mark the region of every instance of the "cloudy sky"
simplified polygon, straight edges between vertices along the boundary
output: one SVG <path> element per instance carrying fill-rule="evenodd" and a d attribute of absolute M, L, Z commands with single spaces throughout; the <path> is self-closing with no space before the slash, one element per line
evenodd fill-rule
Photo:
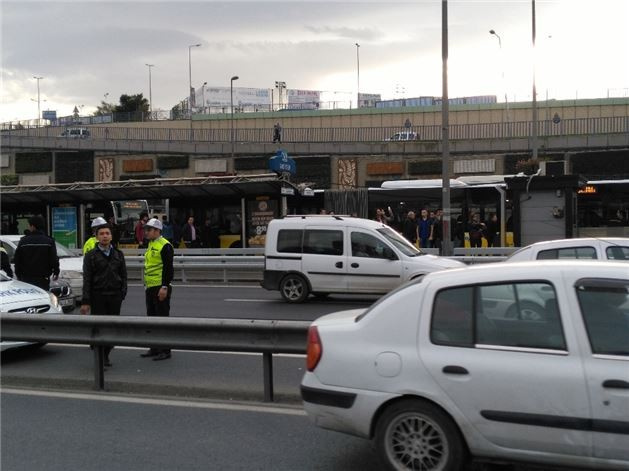
<path fill-rule="evenodd" d="M 41 109 L 57 110 L 59 116 L 71 115 L 73 107 L 83 105 L 82 114 L 90 114 L 108 92 L 108 101 L 116 102 L 121 94 L 143 93 L 148 98 L 148 63 L 156 65 L 152 70 L 153 109 L 169 109 L 188 94 L 188 46 L 199 42 L 203 46 L 192 50 L 192 85 L 228 86 L 230 76 L 239 75 L 239 87 L 271 88 L 276 80 L 285 81 L 288 88 L 356 92 L 356 41 L 360 44 L 360 92 L 380 93 L 385 98 L 441 95 L 441 2 L 437 0 L 393 1 L 211 1 L 60 1 L 1 0 L 1 100 L 0 121 L 35 118 L 37 114 L 37 83 L 32 76 L 40 76 Z M 629 95 L 629 0 L 536 0 L 537 44 L 535 56 L 538 94 L 543 98 L 575 98 Z M 501 102 L 506 91 L 509 101 L 532 98 L 531 0 L 449 0 L 449 96 L 498 95 Z M 489 34 L 491 28 L 501 36 L 501 49 L 497 38 Z"/>

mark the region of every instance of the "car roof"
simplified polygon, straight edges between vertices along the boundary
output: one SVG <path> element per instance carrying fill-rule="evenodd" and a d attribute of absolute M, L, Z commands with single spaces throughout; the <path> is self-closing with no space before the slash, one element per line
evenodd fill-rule
<path fill-rule="evenodd" d="M 528 247 L 542 248 L 549 247 L 576 246 L 582 244 L 601 242 L 613 244 L 629 244 L 629 238 L 611 237 L 602 237 L 598 238 L 592 237 L 587 238 L 581 238 L 561 239 L 537 242 L 529 245 Z"/>
<path fill-rule="evenodd" d="M 274 225 L 299 226 L 312 225 L 349 226 L 363 228 L 378 228 L 389 227 L 384 224 L 368 219 L 339 215 L 292 215 L 279 219 L 275 219 L 270 222 Z"/>
<path fill-rule="evenodd" d="M 427 274 L 424 281 L 428 282 L 445 279 L 452 283 L 461 284 L 491 281 L 499 281 L 511 279 L 542 279 L 560 276 L 567 273 L 579 277 L 618 277 L 629 280 L 626 263 L 609 261 L 577 260 L 554 260 L 544 261 L 537 260 L 533 261 L 482 264 L 463 268 L 443 270 Z"/>

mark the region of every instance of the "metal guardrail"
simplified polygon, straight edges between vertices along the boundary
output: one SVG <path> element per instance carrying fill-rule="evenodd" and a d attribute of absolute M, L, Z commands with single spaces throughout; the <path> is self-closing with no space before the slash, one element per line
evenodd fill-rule
<path fill-rule="evenodd" d="M 411 132 L 417 135 L 416 141 L 440 141 L 442 137 L 442 125 L 423 125 L 406 128 L 398 126 L 378 127 L 283 128 L 282 135 L 282 143 L 332 143 L 375 142 L 404 144 L 414 141 L 388 141 L 398 132 Z M 89 126 L 90 137 L 82 140 L 96 139 L 103 140 L 131 140 L 181 142 L 205 142 L 230 143 L 232 138 L 231 129 L 122 127 Z M 629 134 L 629 116 L 612 117 L 563 119 L 558 123 L 548 120 L 542 120 L 537 123 L 537 135 L 541 137 L 553 137 L 608 134 Z M 450 140 L 510 139 L 517 138 L 529 138 L 532 134 L 534 124 L 530 121 L 484 123 L 468 124 L 450 124 L 449 131 Z M 9 136 L 57 138 L 60 139 L 72 139 L 61 135 L 64 130 L 74 126 L 52 126 L 22 129 L 2 129 L 2 134 Z M 270 143 L 273 137 L 271 128 L 237 128 L 233 130 L 235 143 Z"/>
<path fill-rule="evenodd" d="M 262 353 L 263 359 L 264 401 L 273 402 L 273 354 L 306 354 L 307 330 L 311 322 L 237 319 L 215 319 L 109 316 L 78 316 L 19 314 L 0 313 L 0 338 L 4 341 L 26 341 L 51 343 L 94 345 L 94 387 L 99 390 L 104 389 L 104 347 L 109 345 L 157 348 L 167 348 L 202 351 L 248 352 Z"/>

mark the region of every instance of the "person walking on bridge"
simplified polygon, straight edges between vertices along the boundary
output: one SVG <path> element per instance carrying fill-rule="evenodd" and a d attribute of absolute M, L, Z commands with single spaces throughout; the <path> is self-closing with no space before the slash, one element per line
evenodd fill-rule
<path fill-rule="evenodd" d="M 170 300 L 172 292 L 171 284 L 174 273 L 173 259 L 174 255 L 173 246 L 162 235 L 163 223 L 154 217 L 148 221 L 144 227 L 144 233 L 149 242 L 145 254 L 144 275 L 145 293 L 147 316 L 153 316 L 168 317 L 170 312 Z M 153 357 L 154 362 L 171 358 L 171 349 L 150 348 L 147 352 L 140 355 L 144 357 Z"/>
<path fill-rule="evenodd" d="M 112 231 L 110 225 L 106 224 L 98 226 L 96 233 L 97 242 L 96 247 L 85 254 L 83 262 L 83 298 L 80 313 L 86 315 L 90 310 L 92 315 L 120 315 L 121 305 L 127 294 L 127 272 L 124 254 L 112 245 Z M 104 351 L 104 366 L 112 366 L 109 356 L 113 346 L 105 346 Z"/>

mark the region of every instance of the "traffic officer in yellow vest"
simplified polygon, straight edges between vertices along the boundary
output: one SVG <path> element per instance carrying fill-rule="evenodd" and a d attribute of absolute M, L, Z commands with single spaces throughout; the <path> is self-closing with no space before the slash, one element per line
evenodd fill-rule
<path fill-rule="evenodd" d="M 172 291 L 171 283 L 174 273 L 173 261 L 174 253 L 173 247 L 166 238 L 162 237 L 161 232 L 163 227 L 162 222 L 155 218 L 151 218 L 144 226 L 144 235 L 149 242 L 145 253 L 144 278 L 147 316 L 169 316 L 171 295 Z M 162 349 L 152 348 L 140 355 L 144 357 L 152 357 L 156 361 L 167 359 L 171 357 L 171 349 Z"/>
<path fill-rule="evenodd" d="M 94 249 L 98 245 L 98 240 L 96 236 L 99 228 L 107 225 L 107 221 L 101 217 L 97 217 L 92 221 L 91 226 L 93 236 L 86 241 L 83 247 L 83 255 Z"/>

